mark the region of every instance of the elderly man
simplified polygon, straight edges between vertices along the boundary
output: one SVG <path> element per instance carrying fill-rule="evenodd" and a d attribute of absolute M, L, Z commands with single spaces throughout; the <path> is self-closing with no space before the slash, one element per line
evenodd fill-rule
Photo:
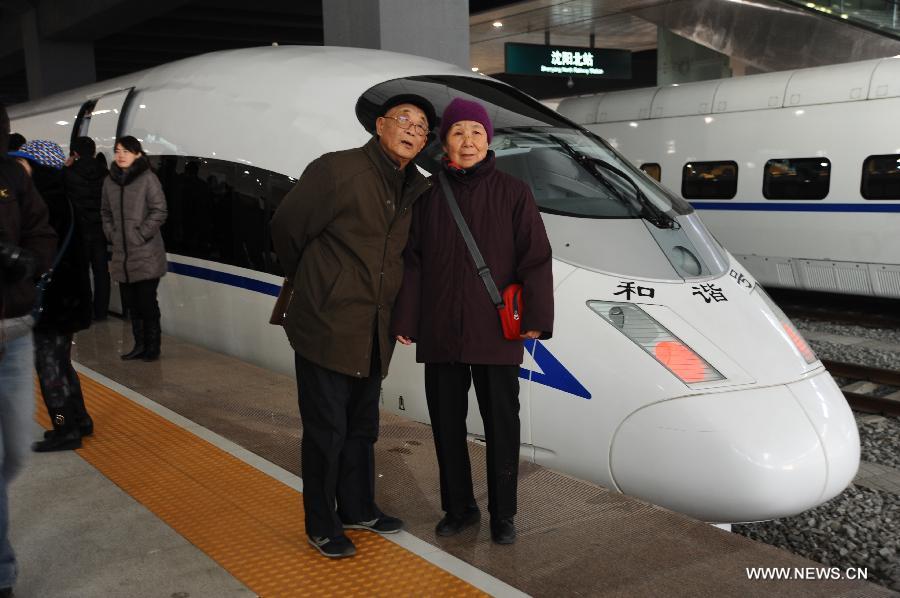
<path fill-rule="evenodd" d="M 403 278 L 402 254 L 407 240 L 413 202 L 431 185 L 411 162 L 426 144 L 428 133 L 435 120 L 433 106 L 423 97 L 408 94 L 393 97 L 383 104 L 375 125 L 376 135 L 363 147 L 323 155 L 309 165 L 272 217 L 272 236 L 277 255 L 295 290 L 283 324 L 294 351 L 303 434 L 301 459 L 306 530 L 311 545 L 328 558 L 352 557 L 356 550 L 343 529 L 363 529 L 382 534 L 396 533 L 404 526 L 401 520 L 381 513 L 374 501 L 374 449 L 379 427 L 378 403 L 381 381 L 386 375 L 394 344 L 389 332 L 392 305 Z"/>

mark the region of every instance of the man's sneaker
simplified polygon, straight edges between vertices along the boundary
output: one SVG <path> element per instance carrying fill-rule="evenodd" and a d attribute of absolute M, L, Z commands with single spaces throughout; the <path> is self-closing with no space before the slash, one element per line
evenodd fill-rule
<path fill-rule="evenodd" d="M 404 524 L 401 519 L 387 515 L 382 515 L 375 519 L 368 521 L 353 523 L 344 523 L 343 527 L 346 529 L 361 529 L 370 531 L 381 534 L 392 534 L 397 533 L 402 530 Z"/>
<path fill-rule="evenodd" d="M 343 535 L 333 537 L 308 537 L 309 543 L 323 555 L 330 558 L 343 558 L 350 557 L 356 554 L 356 548 L 350 539 Z"/>

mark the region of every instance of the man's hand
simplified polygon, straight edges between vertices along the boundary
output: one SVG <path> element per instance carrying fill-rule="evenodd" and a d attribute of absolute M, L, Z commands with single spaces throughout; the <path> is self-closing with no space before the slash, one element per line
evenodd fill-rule
<path fill-rule="evenodd" d="M 395 339 L 404 345 L 411 345 L 414 341 L 409 337 L 404 336 L 400 335 L 397 335 Z"/>
<path fill-rule="evenodd" d="M 523 339 L 536 339 L 540 337 L 541 332 L 539 331 L 532 330 L 526 332 L 522 334 L 520 334 L 520 338 Z"/>

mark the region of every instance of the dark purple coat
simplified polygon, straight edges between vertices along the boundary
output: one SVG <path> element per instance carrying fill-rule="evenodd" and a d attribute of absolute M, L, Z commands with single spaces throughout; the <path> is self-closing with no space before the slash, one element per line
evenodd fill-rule
<path fill-rule="evenodd" d="M 504 339 L 497 311 L 488 294 L 453 217 L 439 184 L 435 184 L 415 205 L 408 244 L 404 254 L 405 270 L 403 284 L 394 306 L 392 334 L 412 337 L 417 343 L 417 361 L 427 363 L 452 363 L 514 365 L 523 362 L 523 342 Z M 522 282 L 524 311 L 521 331 L 538 330 L 545 339 L 551 337 L 553 320 L 553 294 L 551 250 L 541 217 L 530 189 L 524 182 L 496 169 L 493 153 L 480 166 L 465 175 L 449 168 L 445 171 L 463 215 L 499 289 L 513 282 Z"/>

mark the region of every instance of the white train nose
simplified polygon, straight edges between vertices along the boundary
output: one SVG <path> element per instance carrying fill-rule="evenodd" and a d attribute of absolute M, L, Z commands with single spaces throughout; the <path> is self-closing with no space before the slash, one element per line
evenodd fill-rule
<path fill-rule="evenodd" d="M 610 462 L 613 479 L 621 491 L 706 521 L 722 523 L 762 520 L 792 515 L 821 504 L 841 492 L 854 479 L 859 463 L 859 439 L 855 421 L 846 401 L 829 374 L 825 373 L 787 385 L 679 398 L 650 405 L 629 415 L 615 434 L 611 448 Z"/>

